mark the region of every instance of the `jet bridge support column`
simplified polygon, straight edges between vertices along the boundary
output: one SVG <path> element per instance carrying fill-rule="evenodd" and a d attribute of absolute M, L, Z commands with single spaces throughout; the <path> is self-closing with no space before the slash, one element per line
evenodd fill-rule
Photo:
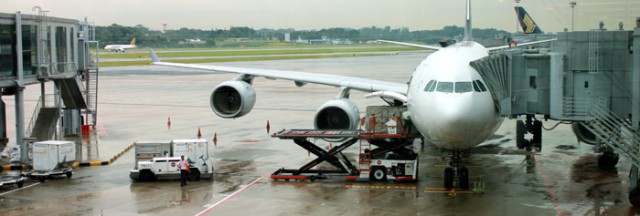
<path fill-rule="evenodd" d="M 23 163 L 26 163 L 28 158 L 27 146 L 24 140 L 25 133 L 24 122 L 24 98 L 23 93 L 24 89 L 23 82 L 23 64 L 22 29 L 22 18 L 20 12 L 16 12 L 15 21 L 16 31 L 16 59 L 17 73 L 15 99 L 16 125 L 16 144 L 20 146 L 20 152 L 21 157 L 20 161 Z"/>
<path fill-rule="evenodd" d="M 638 131 L 640 128 L 640 16 L 636 20 L 636 27 L 633 34 L 632 61 L 632 103 L 631 101 L 632 107 L 631 111 L 632 115 L 632 126 L 634 130 Z M 629 180 L 629 201 L 636 207 L 640 206 L 640 189 L 637 187 L 640 185 L 638 181 L 639 179 L 638 167 L 633 164 L 630 171 Z M 633 143 L 633 145 L 640 145 L 640 143 Z"/>

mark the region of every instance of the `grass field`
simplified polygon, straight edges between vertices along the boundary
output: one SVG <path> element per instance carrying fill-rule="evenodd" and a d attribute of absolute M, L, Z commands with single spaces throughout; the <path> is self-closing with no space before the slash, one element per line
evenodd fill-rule
<path fill-rule="evenodd" d="M 326 58 L 349 57 L 355 57 L 379 55 L 393 55 L 393 52 L 420 50 L 415 48 L 385 45 L 372 44 L 374 45 L 307 45 L 289 46 L 285 47 L 281 46 L 271 46 L 243 48 L 194 48 L 156 49 L 159 58 L 169 62 L 190 63 L 204 63 L 221 62 L 244 61 L 276 60 L 293 59 Z M 148 49 L 137 49 L 129 50 L 125 53 L 109 53 L 100 51 L 100 59 L 107 60 L 100 63 L 100 67 L 126 66 L 145 65 L 151 63 Z"/>

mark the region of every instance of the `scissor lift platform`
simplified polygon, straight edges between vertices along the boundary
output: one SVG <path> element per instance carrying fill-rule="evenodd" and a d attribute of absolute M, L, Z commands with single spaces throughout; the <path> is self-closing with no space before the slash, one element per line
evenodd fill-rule
<path fill-rule="evenodd" d="M 272 179 L 295 180 L 307 180 L 326 179 L 333 176 L 344 176 L 346 180 L 353 180 L 359 176 L 364 171 L 368 172 L 370 168 L 362 169 L 363 161 L 370 164 L 370 158 L 393 151 L 399 153 L 413 154 L 413 152 L 403 147 L 412 143 L 413 139 L 418 136 L 414 134 L 394 134 L 372 133 L 366 133 L 359 130 L 324 130 L 302 129 L 283 130 L 271 134 L 272 137 L 283 139 L 292 139 L 295 143 L 318 157 L 297 169 L 288 169 L 282 168 L 276 171 L 271 175 Z M 363 153 L 362 142 L 361 142 L 360 168 L 354 166 L 346 156 L 341 152 L 360 140 L 365 140 L 378 148 L 371 150 L 367 149 L 366 153 Z M 317 138 L 329 140 L 335 140 L 342 143 L 326 150 L 311 142 L 308 138 Z M 312 169 L 317 165 L 325 161 L 332 165 L 335 169 Z M 368 158 L 369 160 L 365 161 L 361 158 Z M 361 154 L 368 154 L 365 157 Z"/>

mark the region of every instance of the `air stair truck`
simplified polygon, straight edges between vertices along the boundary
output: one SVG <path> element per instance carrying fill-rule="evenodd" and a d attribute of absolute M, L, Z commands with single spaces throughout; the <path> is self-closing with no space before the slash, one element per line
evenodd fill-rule
<path fill-rule="evenodd" d="M 150 141 L 142 142 L 136 142 L 135 146 L 136 156 L 136 163 L 130 173 L 130 178 L 134 180 L 149 181 L 159 179 L 180 179 L 180 171 L 178 165 L 181 156 L 184 156 L 189 162 L 190 171 L 189 174 L 189 180 L 198 180 L 202 178 L 212 179 L 214 170 L 213 164 L 208 155 L 208 144 L 206 139 L 176 139 L 169 142 L 154 142 Z"/>
<path fill-rule="evenodd" d="M 76 144 L 72 141 L 65 141 L 50 140 L 46 141 L 42 141 L 33 143 L 33 170 L 26 175 L 30 177 L 37 178 L 40 182 L 44 182 L 47 177 L 64 175 L 68 178 L 71 178 L 73 165 L 76 161 Z"/>

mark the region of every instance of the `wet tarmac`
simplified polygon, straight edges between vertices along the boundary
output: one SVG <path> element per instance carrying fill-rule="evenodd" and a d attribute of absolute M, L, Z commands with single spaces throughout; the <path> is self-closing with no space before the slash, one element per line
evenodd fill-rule
<path fill-rule="evenodd" d="M 467 160 L 472 183 L 481 178 L 486 182 L 484 194 L 475 194 L 468 191 L 447 191 L 442 188 L 444 161 L 439 151 L 428 144 L 423 147 L 417 143 L 412 147 L 420 154 L 419 181 L 414 183 L 326 181 L 275 181 L 268 177 L 279 168 L 297 168 L 315 158 L 290 141 L 271 138 L 266 130 L 266 122 L 270 122 L 271 132 L 285 128 L 311 128 L 316 107 L 339 94 L 337 88 L 314 85 L 297 88 L 292 81 L 256 79 L 254 85 L 257 95 L 257 101 L 253 111 L 243 118 L 223 119 L 214 115 L 209 106 L 209 96 L 214 86 L 236 76 L 153 66 L 106 68 L 101 70 L 99 95 L 98 124 L 91 137 L 83 137 L 83 160 L 107 160 L 137 140 L 168 140 L 178 138 L 195 138 L 199 127 L 208 141 L 216 172 L 213 181 L 193 181 L 181 188 L 178 181 L 134 182 L 129 179 L 129 171 L 133 166 L 133 151 L 129 151 L 109 166 L 75 168 L 73 178 L 48 179 L 44 184 L 29 180 L 21 190 L 13 186 L 0 186 L 0 211 L 2 215 L 298 215 L 306 214 L 313 215 L 634 215 L 638 213 L 627 201 L 627 174 L 630 166 L 628 161 L 621 159 L 616 170 L 607 172 L 600 171 L 590 145 L 578 144 L 568 125 L 562 125 L 551 131 L 543 131 L 543 152 L 528 155 L 514 146 L 515 120 L 506 120 L 493 138 L 479 146 Z M 395 56 L 224 63 L 234 66 L 298 70 L 365 77 L 389 81 L 407 82 L 414 67 L 428 54 L 422 53 L 400 54 Z M 366 106 L 384 104 L 378 99 L 364 99 L 364 93 L 352 92 L 351 99 L 364 111 Z M 40 88 L 33 86 L 27 89 L 25 106 L 34 107 Z M 6 96 L 8 122 L 13 120 L 13 98 Z M 358 145 L 345 150 L 350 156 L 358 152 Z M 545 127 L 553 126 L 554 122 L 544 122 Z M 217 146 L 212 142 L 217 133 Z M 26 109 L 27 116 L 33 110 Z M 171 126 L 166 125 L 170 117 Z"/>

